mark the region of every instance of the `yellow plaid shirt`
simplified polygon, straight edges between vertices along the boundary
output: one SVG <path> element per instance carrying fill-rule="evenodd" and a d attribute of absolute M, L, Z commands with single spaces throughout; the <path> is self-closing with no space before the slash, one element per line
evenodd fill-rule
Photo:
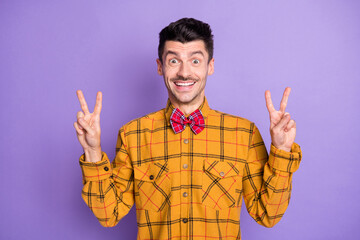
<path fill-rule="evenodd" d="M 112 227 L 128 213 L 135 202 L 136 209 L 139 240 L 154 239 L 241 239 L 240 222 L 240 212 L 243 198 L 249 213 L 256 222 L 267 227 L 272 227 L 281 219 L 289 203 L 291 191 L 292 174 L 299 166 L 301 159 L 301 149 L 295 142 L 290 153 L 271 146 L 269 158 L 262 138 L 256 126 L 249 120 L 210 109 L 206 97 L 200 108 L 205 120 L 205 129 L 196 136 L 187 125 L 183 132 L 176 134 L 172 130 L 169 120 L 174 108 L 169 99 L 166 108 L 131 121 L 119 129 L 115 158 L 111 164 L 105 152 L 101 160 L 96 163 L 84 162 L 84 154 L 79 158 L 83 174 L 83 182 L 82 197 L 103 226 Z"/>

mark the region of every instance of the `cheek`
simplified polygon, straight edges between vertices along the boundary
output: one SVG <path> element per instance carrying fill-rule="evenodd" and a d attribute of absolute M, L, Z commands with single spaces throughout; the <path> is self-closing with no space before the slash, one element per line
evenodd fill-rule
<path fill-rule="evenodd" d="M 163 75 L 166 76 L 171 77 L 176 75 L 177 71 L 177 69 L 173 67 L 165 67 L 163 70 Z"/>
<path fill-rule="evenodd" d="M 194 70 L 194 75 L 199 78 L 201 79 L 205 79 L 207 75 L 208 69 L 202 68 L 200 69 L 198 69 Z"/>

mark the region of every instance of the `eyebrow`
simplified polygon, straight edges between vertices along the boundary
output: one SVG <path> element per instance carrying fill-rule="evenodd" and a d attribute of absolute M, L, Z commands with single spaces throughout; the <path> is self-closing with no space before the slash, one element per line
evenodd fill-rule
<path fill-rule="evenodd" d="M 165 60 L 167 56 L 167 55 L 172 54 L 176 56 L 178 56 L 180 55 L 176 52 L 170 50 L 166 52 L 164 58 Z M 199 54 L 203 56 L 204 57 L 205 57 L 204 53 L 202 51 L 198 50 L 198 51 L 191 52 L 190 56 L 192 56 L 196 54 Z"/>
<path fill-rule="evenodd" d="M 192 56 L 196 54 L 199 54 L 203 56 L 204 57 L 205 57 L 203 52 L 199 50 L 199 51 L 192 52 L 190 56 Z"/>
<path fill-rule="evenodd" d="M 176 56 L 177 56 L 179 55 L 175 52 L 171 51 L 167 51 L 165 54 L 164 59 L 166 59 L 167 55 L 172 54 Z"/>

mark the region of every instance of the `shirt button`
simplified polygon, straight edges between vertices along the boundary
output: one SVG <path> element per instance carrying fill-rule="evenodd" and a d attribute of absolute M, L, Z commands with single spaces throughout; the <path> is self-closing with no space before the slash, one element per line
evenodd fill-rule
<path fill-rule="evenodd" d="M 188 139 L 184 139 L 184 143 L 187 144 L 188 144 L 189 140 Z"/>
<path fill-rule="evenodd" d="M 107 171 L 110 169 L 108 167 L 104 167 L 104 170 Z"/>
<path fill-rule="evenodd" d="M 185 169 L 189 168 L 188 167 L 188 164 L 184 164 L 183 167 Z"/>
<path fill-rule="evenodd" d="M 152 180 L 154 179 L 154 176 L 152 175 L 150 175 L 149 179 Z"/>
<path fill-rule="evenodd" d="M 186 193 L 185 191 L 183 194 L 183 197 L 187 197 L 188 195 L 187 191 Z"/>
<path fill-rule="evenodd" d="M 183 223 L 187 223 L 188 221 L 188 219 L 187 218 L 183 218 L 182 222 L 183 220 Z"/>
<path fill-rule="evenodd" d="M 222 178 L 224 176 L 224 172 L 221 172 L 219 173 Z"/>

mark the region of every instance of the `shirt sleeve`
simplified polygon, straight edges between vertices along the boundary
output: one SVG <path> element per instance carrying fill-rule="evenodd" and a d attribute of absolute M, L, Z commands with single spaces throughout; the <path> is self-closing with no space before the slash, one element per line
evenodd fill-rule
<path fill-rule="evenodd" d="M 250 215 L 256 222 L 266 227 L 272 227 L 281 220 L 289 204 L 292 186 L 292 174 L 298 169 L 301 159 L 302 153 L 299 145 L 294 142 L 291 148 L 291 152 L 287 152 L 276 148 L 275 146 L 271 145 L 270 154 L 268 154 L 262 138 L 256 126 L 252 123 L 252 128 L 248 153 L 248 158 L 244 168 L 243 179 L 243 191 L 245 204 Z"/>
<path fill-rule="evenodd" d="M 123 129 L 120 128 L 116 145 L 116 155 L 114 160 L 111 164 L 106 153 L 102 151 L 102 157 L 101 161 L 95 163 L 85 162 L 85 158 L 84 153 L 80 158 L 80 164 L 83 175 L 83 181 L 82 198 L 97 218 L 102 226 L 107 227 L 111 227 L 116 225 L 129 211 L 134 204 L 133 187 L 133 169 L 132 164 L 126 149 L 125 138 Z"/>

